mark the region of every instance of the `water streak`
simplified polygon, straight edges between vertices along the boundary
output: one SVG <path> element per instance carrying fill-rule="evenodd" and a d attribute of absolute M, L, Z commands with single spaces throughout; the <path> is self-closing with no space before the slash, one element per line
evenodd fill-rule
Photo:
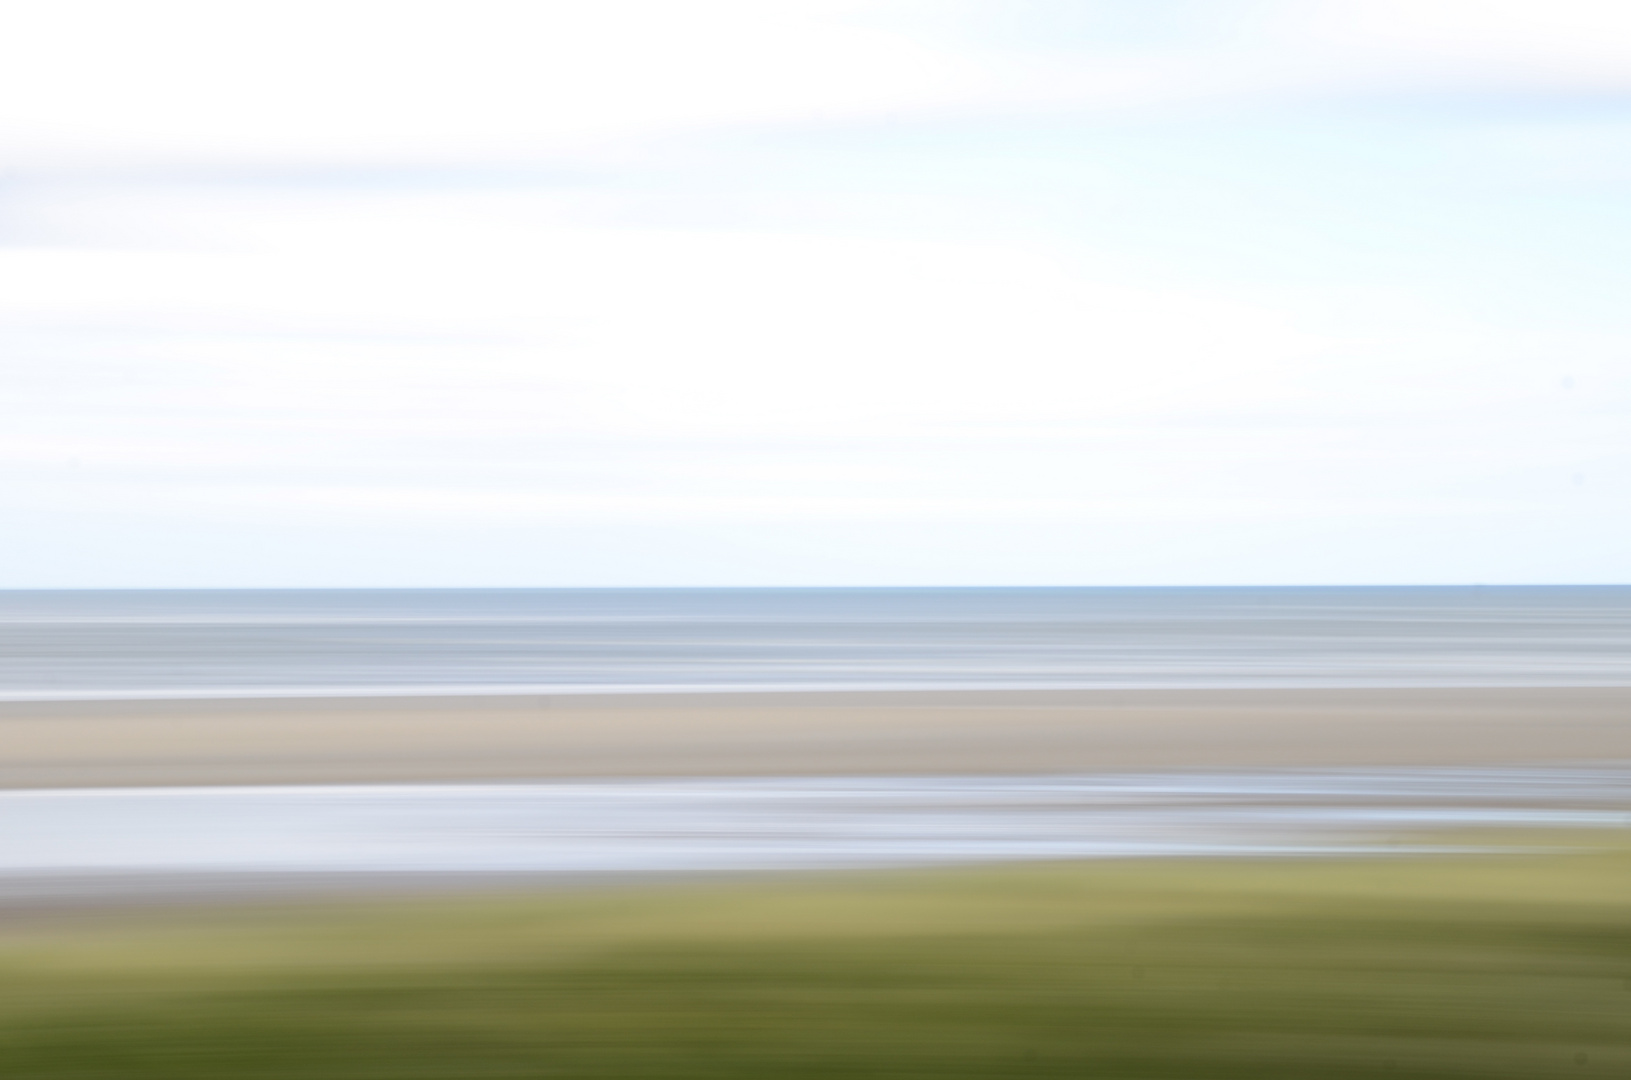
<path fill-rule="evenodd" d="M 0 791 L 0 886 L 41 874 L 83 874 L 90 883 L 118 874 L 301 873 L 557 873 L 779 869 L 1115 856 L 1281 854 L 1358 850 L 1405 829 L 1487 826 L 1631 827 L 1631 766 L 1482 769 L 1414 768 L 1034 777 L 791 778 L 534 783 Z"/>
<path fill-rule="evenodd" d="M 853 589 L 144 591 L 0 592 L 0 698 L 188 697 L 220 695 L 571 692 L 691 689 L 1631 685 L 1631 587 Z"/>

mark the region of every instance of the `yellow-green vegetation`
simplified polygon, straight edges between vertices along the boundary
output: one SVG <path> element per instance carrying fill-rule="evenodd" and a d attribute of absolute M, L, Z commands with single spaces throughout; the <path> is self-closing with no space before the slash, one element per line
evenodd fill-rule
<path fill-rule="evenodd" d="M 1263 861 L 1057 864 L 843 875 L 548 895 L 336 903 L 281 910 L 228 910 L 0 927 L 0 1075 L 18 1080 L 538 1078 L 1084 1077 L 1285 1080 L 1432 1077 L 1631 1077 L 1631 852 L 1599 849 L 1588 853 Z"/>

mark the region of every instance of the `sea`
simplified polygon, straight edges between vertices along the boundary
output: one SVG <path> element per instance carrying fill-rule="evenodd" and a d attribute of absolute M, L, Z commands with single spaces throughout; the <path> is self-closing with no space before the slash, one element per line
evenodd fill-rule
<path fill-rule="evenodd" d="M 1605 586 L 709 589 L 101 590 L 0 592 L 0 699 L 551 693 L 841 689 L 1532 686 L 1631 686 L 1631 585 Z"/>

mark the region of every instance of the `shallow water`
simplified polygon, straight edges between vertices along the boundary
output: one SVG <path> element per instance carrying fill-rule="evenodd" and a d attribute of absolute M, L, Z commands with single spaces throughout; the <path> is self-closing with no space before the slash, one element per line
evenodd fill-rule
<path fill-rule="evenodd" d="M 1006 687 L 1497 686 L 1631 685 L 1631 586 L 1503 587 L 1199 588 L 372 590 L 0 592 L 0 698 L 205 696 L 261 694 L 553 692 L 609 690 Z"/>
<path fill-rule="evenodd" d="M 105 888 L 120 877 L 255 874 L 571 874 L 789 869 L 1120 856 L 1295 854 L 1367 850 L 1411 829 L 1498 825 L 1631 828 L 1631 766 L 1478 769 L 1414 768 L 1085 776 L 681 780 L 538 783 L 0 791 L 0 899 L 26 894 L 42 875 L 85 891 Z"/>

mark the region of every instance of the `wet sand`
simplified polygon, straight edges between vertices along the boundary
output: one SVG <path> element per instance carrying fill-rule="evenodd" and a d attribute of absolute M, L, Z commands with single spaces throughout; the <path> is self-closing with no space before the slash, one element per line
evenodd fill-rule
<path fill-rule="evenodd" d="M 1083 773 L 1125 770 L 1305 766 L 1520 764 L 1631 760 L 1631 688 L 1150 690 L 743 693 L 0 703 L 0 788 L 532 779 L 574 777 Z"/>

